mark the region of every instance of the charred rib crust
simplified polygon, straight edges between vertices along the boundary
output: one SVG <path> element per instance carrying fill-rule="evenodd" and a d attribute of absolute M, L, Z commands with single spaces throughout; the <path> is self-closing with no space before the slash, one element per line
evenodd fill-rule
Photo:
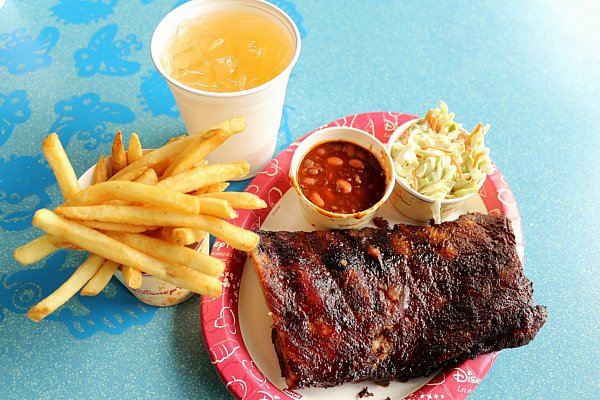
<path fill-rule="evenodd" d="M 356 231 L 279 232 L 259 231 L 261 243 L 250 255 L 264 293 L 267 305 L 273 315 L 273 336 L 283 374 L 290 388 L 335 386 L 345 382 L 368 380 L 385 382 L 427 375 L 439 368 L 493 351 L 527 344 L 542 326 L 546 317 L 546 307 L 533 306 L 531 282 L 525 277 L 515 249 L 515 239 L 508 218 L 469 213 L 455 221 L 429 227 L 398 225 L 390 229 L 367 228 Z"/>

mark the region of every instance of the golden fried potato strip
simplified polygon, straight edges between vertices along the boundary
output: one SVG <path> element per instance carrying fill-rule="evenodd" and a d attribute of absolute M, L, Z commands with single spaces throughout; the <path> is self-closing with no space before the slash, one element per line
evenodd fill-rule
<path fill-rule="evenodd" d="M 158 177 L 154 169 L 147 169 L 143 174 L 133 180 L 133 182 L 144 183 L 142 184 L 151 185 L 155 185 L 158 181 Z"/>
<path fill-rule="evenodd" d="M 56 244 L 62 240 L 51 235 L 43 235 L 15 249 L 13 255 L 15 260 L 24 265 L 32 264 L 42 259 L 48 255 L 56 251 L 60 247 Z"/>
<path fill-rule="evenodd" d="M 104 157 L 102 156 L 101 155 L 96 166 L 94 170 L 93 181 L 94 184 L 102 182 L 105 182 L 108 178 L 108 172 L 106 162 Z"/>
<path fill-rule="evenodd" d="M 143 167 L 154 168 L 159 176 L 161 174 L 156 167 L 162 163 L 167 162 L 174 157 L 188 146 L 196 146 L 204 139 L 199 135 L 197 136 L 191 136 L 169 143 L 158 149 L 146 153 L 142 157 L 113 175 L 109 180 L 117 180 L 126 174 L 132 171 Z"/>
<path fill-rule="evenodd" d="M 210 276 L 217 276 L 223 272 L 225 266 L 223 262 L 217 259 L 201 253 L 189 248 L 181 246 L 159 239 L 139 234 L 110 232 L 106 232 L 107 235 L 121 242 L 158 259 L 183 265 L 196 270 Z"/>
<path fill-rule="evenodd" d="M 167 187 L 153 186 L 146 185 L 142 183 L 123 181 L 107 181 L 90 186 L 77 193 L 64 203 L 65 206 L 97 205 L 105 203 L 111 200 L 119 200 L 152 206 L 163 207 L 196 214 L 202 211 L 202 209 L 211 206 L 216 207 L 217 203 L 211 200 L 217 200 L 210 198 L 204 199 L 182 193 L 171 189 Z"/>
<path fill-rule="evenodd" d="M 113 141 L 112 150 L 111 164 L 112 168 L 112 173 L 115 174 L 127 166 L 127 156 L 123 142 L 122 137 L 121 131 L 118 131 L 115 136 Z"/>
<path fill-rule="evenodd" d="M 104 260 L 100 255 L 91 254 L 85 262 L 80 265 L 71 276 L 57 289 L 51 294 L 33 307 L 28 311 L 27 316 L 33 321 L 38 322 L 57 309 L 72 297 L 91 279 L 101 266 Z"/>
<path fill-rule="evenodd" d="M 207 140 L 202 141 L 198 146 L 189 146 L 177 155 L 173 161 L 165 171 L 162 177 L 163 179 L 194 167 L 197 163 L 233 135 L 242 131 L 245 129 L 245 120 L 242 116 L 226 121 L 220 124 L 203 133 Z"/>
<path fill-rule="evenodd" d="M 265 202 L 257 196 L 251 193 L 245 192 L 218 192 L 216 193 L 209 193 L 203 194 L 198 197 L 203 198 L 209 198 L 225 200 L 229 203 L 231 207 L 235 208 L 244 209 L 251 209 L 251 210 L 264 208 L 267 206 Z"/>
<path fill-rule="evenodd" d="M 52 133 L 47 136 L 43 143 L 43 152 L 56 178 L 64 198 L 68 198 L 80 190 L 80 187 L 75 172 L 56 133 Z"/>
<path fill-rule="evenodd" d="M 108 284 L 119 266 L 119 264 L 113 261 L 109 260 L 105 260 L 100 268 L 90 280 L 82 289 L 80 293 L 83 296 L 94 296 L 100 293 Z"/>
<path fill-rule="evenodd" d="M 177 244 L 181 246 L 187 246 L 192 244 L 197 243 L 205 239 L 206 231 L 196 229 L 188 228 L 162 227 L 162 236 L 164 239 Z"/>
<path fill-rule="evenodd" d="M 210 164 L 205 166 L 193 168 L 172 176 L 160 181 L 157 185 L 169 187 L 183 193 L 188 193 L 206 186 L 223 183 L 229 180 L 242 178 L 248 174 L 249 170 L 249 165 L 247 161 L 237 161 L 235 162 L 216 164 Z"/>
<path fill-rule="evenodd" d="M 137 134 L 132 132 L 128 146 L 127 157 L 127 164 L 131 164 L 139 159 L 143 156 L 143 152 L 142 148 L 141 143 Z"/>
<path fill-rule="evenodd" d="M 70 221 L 46 209 L 41 209 L 36 212 L 32 221 L 33 225 L 47 232 L 79 246 L 86 250 L 118 263 L 131 266 L 148 273 L 158 278 L 194 292 L 211 296 L 218 296 L 221 292 L 221 284 L 218 278 L 211 277 L 189 268 L 164 262 L 128 246 L 102 233 Z"/>
<path fill-rule="evenodd" d="M 182 213 L 167 209 L 151 207 L 129 206 L 97 205 L 99 206 L 65 207 L 59 207 L 54 211 L 58 214 L 68 218 L 81 219 L 91 219 L 99 221 L 113 222 L 134 224 L 140 221 L 158 226 L 187 227 L 206 231 L 237 249 L 247 251 L 254 249 L 258 245 L 259 236 L 253 232 L 236 226 L 216 217 L 207 215 L 197 215 Z"/>

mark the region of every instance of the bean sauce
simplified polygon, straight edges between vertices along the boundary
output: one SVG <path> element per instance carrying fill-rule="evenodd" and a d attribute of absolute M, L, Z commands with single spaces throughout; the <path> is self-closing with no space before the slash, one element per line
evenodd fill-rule
<path fill-rule="evenodd" d="M 376 157 L 368 150 L 355 144 L 344 141 L 333 141 L 319 144 L 311 149 L 301 161 L 298 172 L 298 182 L 301 190 L 312 203 L 321 208 L 335 213 L 350 214 L 368 209 L 380 200 L 384 195 L 386 184 L 385 172 Z"/>

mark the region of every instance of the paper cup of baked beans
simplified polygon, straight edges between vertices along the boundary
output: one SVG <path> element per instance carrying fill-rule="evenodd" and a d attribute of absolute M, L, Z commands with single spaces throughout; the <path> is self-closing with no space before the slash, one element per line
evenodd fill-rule
<path fill-rule="evenodd" d="M 292 185 L 298 196 L 302 212 L 307 221 L 316 228 L 333 229 L 357 229 L 366 226 L 373 218 L 378 209 L 383 205 L 391 194 L 394 186 L 394 173 L 392 160 L 382 143 L 372 135 L 358 129 L 347 127 L 330 127 L 315 132 L 302 141 L 296 150 L 291 162 L 290 177 Z"/>

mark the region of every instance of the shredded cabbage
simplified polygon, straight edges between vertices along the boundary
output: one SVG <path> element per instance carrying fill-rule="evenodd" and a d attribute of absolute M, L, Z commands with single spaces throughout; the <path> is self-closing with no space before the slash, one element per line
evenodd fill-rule
<path fill-rule="evenodd" d="M 391 148 L 391 155 L 394 161 L 396 172 L 411 188 L 425 196 L 434 199 L 432 210 L 435 223 L 441 223 L 440 210 L 442 200 L 457 198 L 476 192 L 479 185 L 492 171 L 492 165 L 489 156 L 489 148 L 484 146 L 484 138 L 489 128 L 489 124 L 483 126 L 480 122 L 471 134 L 464 130 L 461 124 L 454 121 L 455 113 L 449 113 L 446 103 L 441 100 L 439 108 L 430 109 L 426 117 L 420 119 L 399 136 Z"/>

